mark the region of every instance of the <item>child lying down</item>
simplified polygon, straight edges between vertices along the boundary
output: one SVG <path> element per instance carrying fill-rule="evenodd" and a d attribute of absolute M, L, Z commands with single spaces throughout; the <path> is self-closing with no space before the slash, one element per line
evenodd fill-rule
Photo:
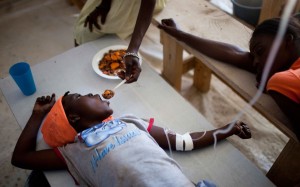
<path fill-rule="evenodd" d="M 68 169 L 71 174 L 80 186 L 120 186 L 124 187 L 129 186 L 151 186 L 155 187 L 164 186 L 215 186 L 208 181 L 201 181 L 197 184 L 193 184 L 182 172 L 176 161 L 169 157 L 163 149 L 168 149 L 168 142 L 168 138 L 172 150 L 181 151 L 192 151 L 214 143 L 213 134 L 217 129 L 205 132 L 198 132 L 186 133 L 182 135 L 174 132 L 167 133 L 167 139 L 164 128 L 157 126 L 153 118 L 147 121 L 133 116 L 124 116 L 116 119 L 112 119 L 113 110 L 109 107 L 109 102 L 102 100 L 100 96 L 91 94 L 84 95 L 76 94 L 71 94 L 67 93 L 56 101 L 54 93 L 52 96 L 44 96 L 37 98 L 31 115 L 26 125 L 19 138 L 12 156 L 12 164 L 18 167 L 33 170 L 45 170 Z M 236 135 L 242 139 L 246 139 L 251 138 L 251 131 L 245 123 L 238 121 L 228 133 L 217 135 L 218 142 L 232 135 Z M 43 121 L 43 125 L 41 129 L 45 142 L 53 148 L 49 149 L 36 151 L 36 141 L 37 133 Z M 222 129 L 226 128 L 230 125 L 225 125 Z"/>

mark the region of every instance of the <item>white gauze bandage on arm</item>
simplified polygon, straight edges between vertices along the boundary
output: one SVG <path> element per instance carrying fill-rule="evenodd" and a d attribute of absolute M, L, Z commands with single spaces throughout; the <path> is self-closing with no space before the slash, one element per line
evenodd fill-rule
<path fill-rule="evenodd" d="M 183 139 L 182 135 L 176 133 L 176 150 L 179 151 L 184 151 L 183 146 Z"/>
<path fill-rule="evenodd" d="M 176 132 L 176 150 L 179 151 L 189 151 L 193 149 L 194 148 L 193 141 L 189 133 L 185 133 L 184 135 L 178 134 Z M 184 146 L 184 142 L 185 144 L 185 149 Z"/>
<path fill-rule="evenodd" d="M 182 136 L 185 143 L 185 151 L 189 151 L 193 150 L 194 147 L 192 138 L 189 133 L 186 133 Z"/>

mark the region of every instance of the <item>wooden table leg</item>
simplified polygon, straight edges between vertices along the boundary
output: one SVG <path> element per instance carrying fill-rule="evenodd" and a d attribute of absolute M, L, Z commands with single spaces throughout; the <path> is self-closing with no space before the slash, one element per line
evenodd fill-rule
<path fill-rule="evenodd" d="M 163 45 L 163 65 L 162 76 L 178 91 L 180 91 L 181 87 L 181 78 L 183 70 L 183 48 L 179 45 L 177 41 L 170 36 L 169 36 L 163 31 L 161 31 L 161 42 Z"/>
<path fill-rule="evenodd" d="M 208 92 L 210 88 L 211 76 L 212 72 L 211 71 L 205 64 L 201 62 L 201 60 L 195 58 L 195 66 L 194 73 L 193 84 L 199 91 L 204 92 Z"/>
<path fill-rule="evenodd" d="M 289 187 L 289 186 L 293 187 L 297 185 L 300 185 L 300 144 L 291 139 L 290 139 L 287 144 L 282 151 L 267 174 L 267 176 L 276 186 L 281 187 Z"/>

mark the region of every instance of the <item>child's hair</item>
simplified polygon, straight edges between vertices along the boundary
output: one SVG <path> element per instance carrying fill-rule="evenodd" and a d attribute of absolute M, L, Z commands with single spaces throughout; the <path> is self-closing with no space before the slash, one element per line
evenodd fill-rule
<path fill-rule="evenodd" d="M 68 105 L 66 105 L 66 104 L 62 98 L 62 104 L 65 112 L 67 112 L 69 108 L 70 104 Z M 63 98 L 64 98 L 64 97 L 69 95 L 70 91 L 69 91 L 65 92 L 65 94 L 61 97 Z"/>
<path fill-rule="evenodd" d="M 273 18 L 264 21 L 257 26 L 252 34 L 252 38 L 260 34 L 267 34 L 275 36 L 277 33 L 279 29 L 280 21 L 282 19 L 278 18 Z M 286 35 L 292 35 L 295 39 L 300 37 L 300 16 L 299 14 L 295 14 L 297 15 L 291 16 L 289 21 L 286 32 Z"/>
<path fill-rule="evenodd" d="M 65 92 L 65 94 L 63 96 L 63 97 L 68 95 L 70 92 L 71 91 L 69 91 Z"/>

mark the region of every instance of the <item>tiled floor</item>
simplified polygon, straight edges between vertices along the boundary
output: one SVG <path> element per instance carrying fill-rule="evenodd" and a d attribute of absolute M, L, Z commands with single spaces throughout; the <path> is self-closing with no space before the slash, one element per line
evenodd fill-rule
<path fill-rule="evenodd" d="M 33 65 L 65 51 L 73 47 L 73 24 L 79 11 L 76 7 L 68 5 L 66 0 L 0 0 L 0 63 L 0 78 L 8 76 L 8 70 L 11 65 L 20 61 L 26 61 Z M 231 91 L 214 78 L 212 90 L 208 93 L 202 95 L 191 87 L 188 74 L 184 79 L 183 96 L 189 101 L 213 123 L 219 124 L 223 124 L 231 120 L 233 115 L 237 113 L 240 108 L 236 103 L 243 103 L 240 99 L 233 95 Z M 0 135 L 1 139 L 0 148 L 0 187 L 15 186 L 24 186 L 25 181 L 30 171 L 20 169 L 12 167 L 10 163 L 11 156 L 14 146 L 21 131 L 1 92 L 0 95 Z M 254 143 L 246 141 L 232 140 L 233 144 L 239 148 L 243 153 L 265 172 L 269 167 L 286 141 L 285 137 L 276 131 L 275 137 L 263 138 L 266 132 L 273 131 L 268 128 L 260 127 L 256 128 L 251 128 L 256 135 Z M 146 50 L 142 50 L 144 57 L 151 59 L 155 63 L 151 64 L 159 71 L 161 67 L 161 61 L 154 59 L 161 59 L 161 48 L 152 48 L 148 45 L 147 52 L 152 51 L 151 55 L 145 54 Z M 277 138 L 282 139 L 280 146 L 275 145 L 276 150 L 270 153 L 262 148 L 266 143 L 273 147 L 269 140 L 273 140 Z M 254 123 L 263 124 L 268 122 L 250 111 L 248 117 Z M 230 0 L 212 0 L 220 5 L 230 9 Z M 159 44 L 159 34 L 147 37 L 143 43 L 147 43 L 147 41 L 154 41 Z M 209 103 L 209 101 L 214 101 L 218 98 L 222 105 L 214 106 L 213 102 Z M 232 110 L 220 110 L 230 105 L 237 106 Z M 157 29 L 150 26 L 149 31 L 154 33 L 158 33 Z M 223 94 L 223 97 L 218 96 L 214 93 Z M 252 149 L 256 151 L 255 153 L 248 151 Z M 225 101 L 229 96 L 232 100 Z M 223 118 L 218 117 L 222 114 Z"/>

